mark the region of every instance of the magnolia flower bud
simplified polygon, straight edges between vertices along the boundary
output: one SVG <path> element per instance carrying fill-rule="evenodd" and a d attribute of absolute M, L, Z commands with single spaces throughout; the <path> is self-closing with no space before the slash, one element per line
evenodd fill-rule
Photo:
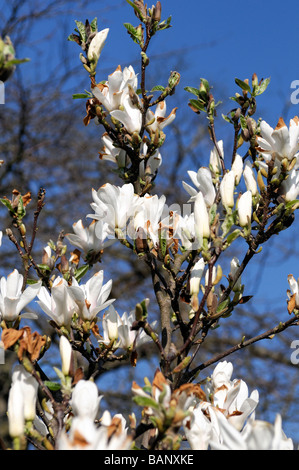
<path fill-rule="evenodd" d="M 87 57 L 90 62 L 94 62 L 96 64 L 98 61 L 105 43 L 109 30 L 108 28 L 105 29 L 97 33 L 92 40 L 89 46 L 88 53 Z"/>
<path fill-rule="evenodd" d="M 38 387 L 38 384 L 35 378 L 25 370 L 23 366 L 19 365 L 15 367 L 12 377 L 12 383 L 9 394 L 8 407 L 9 431 L 11 437 L 17 437 L 23 435 L 25 421 L 33 421 L 36 415 L 36 403 Z"/>
<path fill-rule="evenodd" d="M 281 195 L 282 193 L 285 197 L 286 202 L 292 201 L 297 199 L 299 192 L 299 172 L 297 169 L 293 168 L 289 173 L 287 178 L 281 183 L 280 192 Z"/>
<path fill-rule="evenodd" d="M 246 192 L 242 194 L 238 202 L 238 213 L 240 226 L 245 227 L 249 224 L 251 220 L 252 210 L 252 195 L 251 191 L 246 191 Z"/>
<path fill-rule="evenodd" d="M 24 414 L 24 399 L 20 382 L 16 382 L 10 389 L 9 393 L 8 402 L 8 408 L 7 412 L 9 429 L 9 433 L 12 438 L 23 436 L 24 430 L 25 419 Z"/>
<path fill-rule="evenodd" d="M 231 261 L 230 266 L 231 267 L 230 274 L 230 278 L 233 279 L 237 271 L 240 266 L 238 258 L 234 257 Z M 240 275 L 233 288 L 234 293 L 235 292 L 239 292 L 241 289 L 242 284 L 241 283 L 241 277 Z"/>
<path fill-rule="evenodd" d="M 217 150 L 215 146 L 211 151 L 210 154 L 210 158 L 209 165 L 214 174 L 218 176 L 219 175 L 220 175 L 222 170 L 221 161 Z M 224 154 L 223 149 L 223 141 L 221 140 L 217 142 L 217 145 L 223 157 Z"/>
<path fill-rule="evenodd" d="M 195 199 L 194 210 L 195 226 L 196 234 L 199 239 L 200 244 L 203 238 L 209 238 L 210 234 L 210 230 L 209 215 L 204 199 L 203 195 L 200 191 Z"/>
<path fill-rule="evenodd" d="M 243 173 L 244 178 L 247 190 L 250 190 L 253 196 L 254 196 L 258 193 L 257 184 L 255 177 L 252 167 L 249 161 L 248 160 L 245 164 L 245 167 Z"/>
<path fill-rule="evenodd" d="M 94 420 L 98 412 L 99 405 L 101 398 L 98 394 L 98 389 L 96 385 L 93 381 L 87 380 L 80 380 L 76 385 L 72 394 L 71 404 L 74 415 L 83 418 L 88 418 Z"/>
<path fill-rule="evenodd" d="M 59 345 L 59 349 L 61 358 L 62 366 L 62 373 L 66 376 L 70 376 L 71 374 L 72 364 L 72 360 L 73 354 L 71 345 L 67 338 L 65 336 L 61 336 L 60 338 Z"/>
<path fill-rule="evenodd" d="M 235 173 L 232 171 L 228 171 L 224 176 L 220 185 L 220 191 L 221 195 L 222 203 L 226 210 L 233 207 L 234 205 L 234 197 L 235 177 Z"/>
<path fill-rule="evenodd" d="M 103 319 L 103 326 L 106 330 L 110 341 L 114 341 L 118 339 L 118 314 L 114 307 L 110 306 L 108 310 Z"/>
<path fill-rule="evenodd" d="M 236 154 L 235 157 L 234 161 L 231 168 L 235 175 L 235 185 L 238 185 L 240 181 L 242 175 L 243 169 L 243 161 L 242 157 L 238 154 Z"/>
<path fill-rule="evenodd" d="M 190 291 L 192 308 L 195 312 L 198 308 L 198 295 L 200 288 L 200 283 L 203 273 L 205 267 L 205 263 L 203 258 L 200 258 L 194 265 L 192 269 L 191 268 L 190 279 L 190 288 L 189 286 Z"/>

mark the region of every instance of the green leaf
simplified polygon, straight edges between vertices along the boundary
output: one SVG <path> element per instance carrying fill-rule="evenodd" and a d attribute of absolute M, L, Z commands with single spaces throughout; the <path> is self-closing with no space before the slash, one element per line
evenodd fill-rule
<path fill-rule="evenodd" d="M 262 94 L 267 88 L 270 82 L 270 78 L 268 78 L 262 81 L 261 85 L 257 86 L 257 90 L 254 94 L 254 96 L 257 96 Z"/>
<path fill-rule="evenodd" d="M 207 93 L 209 93 L 210 89 L 210 85 L 208 81 L 209 80 L 207 80 L 203 78 L 201 78 L 201 83 L 204 87 L 205 88 Z"/>
<path fill-rule="evenodd" d="M 232 233 L 231 232 L 228 236 L 226 241 L 229 246 L 234 240 L 240 236 L 241 232 L 241 230 L 239 229 L 234 230 Z"/>
<path fill-rule="evenodd" d="M 91 95 L 90 94 L 82 93 L 76 93 L 78 94 L 73 94 L 72 97 L 74 99 L 87 99 L 91 97 Z"/>
<path fill-rule="evenodd" d="M 150 407 L 158 410 L 159 408 L 159 404 L 153 399 L 149 397 L 139 396 L 135 396 L 134 398 L 133 396 L 133 401 L 138 405 L 144 407 Z"/>
<path fill-rule="evenodd" d="M 199 95 L 199 89 L 198 89 L 194 87 L 188 86 L 184 88 L 184 90 L 193 94 L 198 97 Z"/>
<path fill-rule="evenodd" d="M 227 122 L 231 124 L 232 123 L 234 122 L 226 115 L 222 114 L 222 118 Z"/>
<path fill-rule="evenodd" d="M 157 29 L 161 31 L 162 30 L 164 30 L 170 28 L 171 26 L 170 21 L 171 23 L 172 16 L 169 16 L 167 20 L 165 22 L 165 20 L 163 21 L 159 24 Z"/>
<path fill-rule="evenodd" d="M 157 91 L 161 91 L 161 92 L 165 91 L 165 87 L 164 87 L 160 85 L 158 85 L 154 86 L 151 90 L 151 92 Z"/>
<path fill-rule="evenodd" d="M 28 285 L 32 285 L 38 283 L 39 281 L 32 279 L 27 279 L 27 283 Z"/>
<path fill-rule="evenodd" d="M 246 129 L 247 127 L 247 120 L 241 113 L 240 118 L 240 122 L 242 130 Z"/>
<path fill-rule="evenodd" d="M 135 3 L 130 0 L 126 0 L 128 4 L 132 6 L 136 12 L 142 19 L 143 20 L 145 19 L 143 15 L 142 14 L 141 10 L 139 9 Z"/>
<path fill-rule="evenodd" d="M 229 304 L 230 303 L 230 299 L 229 298 L 227 299 L 226 300 L 222 302 L 217 306 L 216 313 L 218 313 L 226 309 L 226 308 Z"/>
<path fill-rule="evenodd" d="M 9 211 L 14 212 L 15 212 L 15 210 L 12 206 L 10 201 L 8 199 L 2 198 L 0 200 L 2 204 L 6 206 Z"/>
<path fill-rule="evenodd" d="M 162 237 L 164 236 L 159 235 L 160 248 L 162 256 L 163 256 L 163 258 L 165 257 L 167 248 L 167 239 L 165 238 Z"/>
<path fill-rule="evenodd" d="M 139 41 L 137 29 L 132 25 L 129 23 L 124 23 L 124 25 L 128 32 L 131 37 L 135 43 L 140 44 L 140 41 Z"/>
<path fill-rule="evenodd" d="M 28 62 L 31 60 L 29 58 L 25 58 L 23 59 L 13 59 L 9 61 L 8 60 L 5 64 L 5 68 L 8 68 L 14 65 L 16 65 Z"/>
<path fill-rule="evenodd" d="M 231 228 L 234 223 L 234 218 L 232 214 L 227 214 L 221 227 L 223 232 L 223 236 L 226 236 L 228 232 L 229 232 Z"/>
<path fill-rule="evenodd" d="M 98 30 L 97 17 L 95 17 L 90 24 L 90 29 L 91 27 L 92 32 L 97 32 Z"/>
<path fill-rule="evenodd" d="M 251 89 L 249 85 L 245 82 L 237 78 L 235 78 L 235 83 L 243 90 L 251 93 Z"/>
<path fill-rule="evenodd" d="M 61 385 L 58 383 L 57 383 L 50 381 L 45 381 L 44 384 L 52 391 L 59 391 L 61 389 Z"/>
<path fill-rule="evenodd" d="M 204 104 L 197 100 L 193 99 L 192 98 L 189 102 L 191 106 L 198 110 L 198 111 L 202 111 L 204 112 L 206 111 L 205 108 Z"/>
<path fill-rule="evenodd" d="M 78 283 L 84 275 L 88 272 L 89 268 L 90 268 L 88 264 L 86 264 L 77 269 L 74 276 L 77 281 Z"/>
<path fill-rule="evenodd" d="M 50 267 L 46 264 L 37 264 L 38 268 L 42 270 L 51 271 Z"/>
<path fill-rule="evenodd" d="M 77 21 L 77 19 L 75 22 L 77 26 L 79 34 L 80 34 L 81 39 L 85 42 L 86 42 L 87 38 L 86 33 L 85 26 L 81 21 Z"/>

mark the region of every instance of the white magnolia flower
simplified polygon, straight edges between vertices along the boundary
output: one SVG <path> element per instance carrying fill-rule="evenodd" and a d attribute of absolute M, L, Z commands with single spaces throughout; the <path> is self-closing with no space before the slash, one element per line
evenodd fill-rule
<path fill-rule="evenodd" d="M 25 369 L 22 365 L 17 365 L 14 369 L 12 376 L 12 387 L 16 382 L 20 383 L 23 396 L 24 410 L 24 419 L 27 421 L 33 421 L 36 415 L 36 403 L 38 388 L 38 383 L 36 379 L 28 372 Z"/>
<path fill-rule="evenodd" d="M 125 312 L 121 317 L 113 306 L 112 304 L 103 317 L 103 338 L 98 342 L 111 345 L 113 343 L 114 350 L 118 348 L 130 350 L 134 344 L 135 349 L 146 343 L 151 341 L 150 337 L 145 333 L 143 329 L 135 330 L 131 329 L 135 320 L 135 311 L 131 311 L 130 313 Z M 150 325 L 154 329 L 156 325 L 155 321 Z"/>
<path fill-rule="evenodd" d="M 100 221 L 93 220 L 87 228 L 83 226 L 82 220 L 78 220 L 77 222 L 73 224 L 73 234 L 66 234 L 66 238 L 68 239 L 70 243 L 83 251 L 85 255 L 92 252 L 97 253 L 101 252 L 110 242 L 106 239 L 108 235 L 108 224 Z"/>
<path fill-rule="evenodd" d="M 102 160 L 107 160 L 117 164 L 119 168 L 124 168 L 128 165 L 129 161 L 129 159 L 125 151 L 125 150 L 118 148 L 113 145 L 113 141 L 107 133 L 104 133 L 102 137 L 102 141 L 103 145 L 101 152 L 99 153 L 101 161 Z"/>
<path fill-rule="evenodd" d="M 212 181 L 212 177 L 211 172 L 209 168 L 201 167 L 197 172 L 193 171 L 188 171 L 188 174 L 192 182 L 197 189 L 193 188 L 188 184 L 183 181 L 182 183 L 184 188 L 188 193 L 192 197 L 190 197 L 189 201 L 194 201 L 199 191 L 202 192 L 205 202 L 207 207 L 211 207 L 215 200 L 216 193 L 214 185 Z"/>
<path fill-rule="evenodd" d="M 97 32 L 95 36 L 93 38 L 89 46 L 88 53 L 88 57 L 89 61 L 97 63 L 98 61 L 106 40 L 109 30 L 108 28 L 101 31 Z"/>
<path fill-rule="evenodd" d="M 277 414 L 274 425 L 265 421 L 251 419 L 240 433 L 225 417 L 219 410 L 216 410 L 220 436 L 219 441 L 215 440 L 210 441 L 211 449 L 216 450 L 293 450 L 294 446 L 292 440 L 286 436 L 282 429 L 282 423 L 281 416 Z"/>
<path fill-rule="evenodd" d="M 188 394 L 188 391 L 179 389 L 172 391 L 171 387 L 160 370 L 156 370 L 152 385 L 147 384 L 146 388 L 142 388 L 134 381 L 132 385 L 132 391 L 136 398 L 138 404 L 138 397 L 146 398 L 149 401 L 155 401 L 157 406 L 145 406 L 143 413 L 148 416 L 154 416 L 158 422 L 164 422 L 166 416 L 168 415 L 173 422 L 177 425 L 181 422 L 182 425 L 186 417 L 190 414 L 189 409 L 192 405 L 194 403 L 195 397 L 192 392 Z"/>
<path fill-rule="evenodd" d="M 220 187 L 220 191 L 222 203 L 226 210 L 233 207 L 234 205 L 234 198 L 235 178 L 235 174 L 232 170 L 225 173 L 225 174 L 221 182 Z"/>
<path fill-rule="evenodd" d="M 135 212 L 133 221 L 134 225 L 134 229 L 136 233 L 141 228 L 144 234 L 145 238 L 149 237 L 152 241 L 155 247 L 159 245 L 159 232 L 161 228 L 161 220 L 165 205 L 166 198 L 163 194 L 160 198 L 156 195 L 152 196 L 146 195 L 140 199 L 140 204 Z"/>
<path fill-rule="evenodd" d="M 7 412 L 9 425 L 9 433 L 11 437 L 17 437 L 23 435 L 25 422 L 34 420 L 36 415 L 36 403 L 38 387 L 38 383 L 32 375 L 25 370 L 23 366 L 19 365 L 15 367 L 12 376 L 12 384 L 9 393 L 8 404 L 8 408 Z"/>
<path fill-rule="evenodd" d="M 92 192 L 93 202 L 91 206 L 95 213 L 87 216 L 97 220 L 101 220 L 103 223 L 107 223 L 109 234 L 114 235 L 116 229 L 125 229 L 129 219 L 135 212 L 136 208 L 140 203 L 139 196 L 134 193 L 134 188 L 132 184 L 125 184 L 121 187 L 115 186 L 109 183 L 104 185 L 97 191 L 93 190 Z"/>
<path fill-rule="evenodd" d="M 151 176 L 155 176 L 156 173 L 158 169 L 161 165 L 162 163 L 162 159 L 160 151 L 157 149 L 154 154 L 147 158 L 146 162 L 145 163 L 145 158 L 147 154 L 148 148 L 147 143 L 143 142 L 140 148 L 140 158 L 143 158 L 142 159 L 139 166 L 139 175 L 142 179 L 146 177 L 147 175 Z"/>
<path fill-rule="evenodd" d="M 252 194 L 250 190 L 249 190 L 242 194 L 238 201 L 238 206 L 237 210 L 238 210 L 239 223 L 241 227 L 245 227 L 248 226 L 251 220 L 252 212 Z"/>
<path fill-rule="evenodd" d="M 194 214 L 193 211 L 190 215 L 186 214 L 183 218 L 180 214 L 176 214 L 175 221 L 175 227 L 174 234 L 175 238 L 179 239 L 184 249 L 188 250 L 192 248 L 196 243 L 196 247 L 200 247 L 202 243 L 202 240 L 197 242 L 196 238 L 195 221 Z"/>
<path fill-rule="evenodd" d="M 147 122 L 151 122 L 154 118 L 154 122 L 153 122 L 147 126 L 147 130 L 148 129 L 154 133 L 158 130 L 161 130 L 168 125 L 174 120 L 176 116 L 176 112 L 177 108 L 174 108 L 171 112 L 168 117 L 164 117 L 166 116 L 166 102 L 165 100 L 158 103 L 154 114 L 150 109 L 147 115 Z"/>
<path fill-rule="evenodd" d="M 211 397 L 211 401 L 214 407 L 221 410 L 222 413 L 226 418 L 236 429 L 241 430 L 243 427 L 246 420 L 254 411 L 259 401 L 258 391 L 254 390 L 249 397 L 247 384 L 243 380 L 237 379 L 231 380 L 233 369 L 232 364 L 225 361 L 217 365 L 211 377 L 211 382 L 206 384 L 206 395 Z"/>
<path fill-rule="evenodd" d="M 110 426 L 103 425 L 98 428 L 91 419 L 87 418 L 75 417 L 72 421 L 69 433 L 63 432 L 60 435 L 57 442 L 58 450 L 93 450 L 106 451 L 129 450 L 132 444 L 132 438 L 124 431 L 119 426 L 114 417 Z"/>
<path fill-rule="evenodd" d="M 131 329 L 135 320 L 135 311 L 131 311 L 130 313 L 125 312 L 120 318 L 118 327 L 119 347 L 123 349 L 132 349 L 133 345 L 137 348 L 142 345 L 151 341 L 151 338 L 147 335 L 143 329 L 139 329 L 138 331 Z M 153 322 L 151 325 L 152 328 L 155 328 L 157 322 Z"/>
<path fill-rule="evenodd" d="M 273 159 L 281 161 L 285 158 L 291 160 L 296 157 L 299 150 L 299 120 L 297 116 L 290 120 L 289 129 L 282 118 L 280 118 L 275 129 L 272 128 L 269 124 L 264 121 L 262 121 L 260 126 L 261 136 L 257 138 L 257 149 L 267 162 L 273 158 Z"/>
<path fill-rule="evenodd" d="M 93 421 L 96 419 L 99 410 L 99 406 L 102 396 L 99 396 L 98 389 L 96 385 L 93 381 L 89 380 L 85 380 L 81 379 L 76 384 L 72 393 L 71 402 L 72 410 L 75 416 L 82 418 L 87 418 Z"/>
<path fill-rule="evenodd" d="M 188 442 L 192 450 L 207 450 L 211 441 L 215 441 L 218 442 L 219 438 L 217 432 L 216 432 L 218 425 L 217 421 L 214 417 L 215 413 L 209 403 L 203 401 L 196 406 L 192 411 L 191 416 L 185 419 L 184 424 L 184 431 Z"/>
<path fill-rule="evenodd" d="M 102 323 L 103 329 L 103 340 L 100 341 L 101 343 L 108 344 L 114 343 L 115 348 L 117 348 L 119 344 L 115 342 L 118 340 L 118 327 L 120 323 L 120 318 L 116 310 L 113 305 L 110 305 L 108 309 L 105 313 L 103 317 Z"/>
<path fill-rule="evenodd" d="M 140 99 L 136 96 L 137 102 L 138 100 L 138 105 L 132 102 L 132 99 L 129 93 L 126 93 L 122 100 L 121 110 L 120 108 L 110 112 L 111 116 L 121 122 L 126 129 L 129 133 L 140 132 L 142 125 L 142 113 L 140 109 L 142 105 Z"/>
<path fill-rule="evenodd" d="M 39 301 L 36 301 L 42 309 L 58 326 L 62 326 L 69 327 L 73 316 L 78 309 L 78 307 L 71 294 L 68 288 L 69 287 L 67 281 L 61 277 L 57 277 L 55 280 L 51 289 L 51 295 L 48 291 L 43 285 L 38 294 Z"/>
<path fill-rule="evenodd" d="M 123 103 L 125 97 L 129 91 L 129 86 L 131 86 L 135 92 L 138 84 L 137 81 L 137 77 L 132 66 L 127 67 L 122 71 L 120 65 L 108 78 L 105 84 L 99 84 L 91 90 L 92 92 L 99 101 L 105 107 L 108 112 L 112 112 L 114 110 L 118 110 Z"/>
<path fill-rule="evenodd" d="M 38 282 L 29 286 L 22 292 L 23 282 L 23 275 L 20 274 L 16 268 L 6 279 L 3 275 L 0 281 L 0 308 L 1 318 L 6 321 L 11 322 L 15 321 L 23 309 L 25 307 L 37 296 L 41 288 L 41 281 Z M 30 314 L 24 314 L 23 316 L 30 317 Z"/>
<path fill-rule="evenodd" d="M 116 299 L 111 299 L 107 300 L 110 294 L 112 287 L 112 279 L 103 285 L 104 272 L 101 270 L 93 275 L 85 284 L 79 285 L 75 278 L 72 279 L 72 285 L 67 287 L 70 293 L 78 307 L 79 316 L 86 321 L 92 321 L 98 313 L 108 307 Z"/>

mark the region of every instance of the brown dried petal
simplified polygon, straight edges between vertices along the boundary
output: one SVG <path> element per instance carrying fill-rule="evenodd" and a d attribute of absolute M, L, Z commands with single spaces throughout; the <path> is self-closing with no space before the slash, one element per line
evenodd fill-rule
<path fill-rule="evenodd" d="M 5 350 L 10 348 L 12 346 L 22 337 L 23 333 L 23 331 L 21 330 L 16 330 L 12 328 L 7 329 L 3 330 L 1 338 L 4 345 Z"/>

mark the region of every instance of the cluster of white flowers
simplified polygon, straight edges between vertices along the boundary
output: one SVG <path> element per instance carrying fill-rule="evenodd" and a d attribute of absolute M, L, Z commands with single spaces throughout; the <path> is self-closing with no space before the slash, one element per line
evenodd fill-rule
<path fill-rule="evenodd" d="M 157 371 L 152 385 L 148 383 L 143 389 L 134 382 L 132 386 L 132 391 L 138 404 L 146 402 L 144 412 L 158 428 L 163 426 L 164 421 L 173 422 L 177 427 L 182 427 L 191 450 L 292 450 L 294 447 L 292 439 L 287 437 L 283 431 L 281 416 L 277 415 L 274 424 L 256 419 L 255 415 L 259 400 L 259 395 L 256 389 L 249 395 L 248 388 L 245 382 L 239 379 L 232 379 L 233 365 L 229 362 L 223 361 L 216 366 L 211 376 L 205 382 L 204 389 L 196 385 L 188 384 L 173 392 L 161 372 Z M 59 450 L 126 450 L 132 448 L 133 434 L 128 427 L 123 415 L 117 414 L 112 418 L 107 410 L 99 417 L 99 405 L 102 398 L 98 393 L 98 389 L 94 381 L 80 379 L 71 391 L 71 414 L 64 419 L 65 428 L 60 432 L 57 445 Z M 36 403 L 38 383 L 22 366 L 17 366 L 14 371 L 9 397 L 8 411 L 9 431 L 12 437 L 23 436 L 25 423 L 35 424 L 36 428 L 41 428 L 36 413 Z M 64 343 L 60 351 L 67 349 Z"/>
<path fill-rule="evenodd" d="M 143 123 L 142 102 L 137 93 L 138 85 L 138 78 L 132 66 L 125 67 L 123 71 L 119 65 L 118 68 L 110 75 L 105 83 L 101 83 L 92 88 L 92 92 L 94 96 L 109 114 L 114 122 L 117 121 L 121 123 L 129 134 L 140 133 Z M 150 109 L 147 111 L 144 125 L 150 136 L 155 134 L 157 131 L 161 131 L 175 119 L 176 109 L 173 109 L 170 114 L 166 117 L 166 100 L 158 103 L 154 112 Z M 101 159 L 110 161 L 117 164 L 119 168 L 129 167 L 130 159 L 125 150 L 115 146 L 111 137 L 105 132 L 102 137 L 102 142 L 103 146 L 100 155 Z M 152 154 L 147 156 L 148 149 L 147 138 L 142 143 L 140 149 L 140 177 L 144 178 L 145 174 L 154 175 L 162 162 L 162 158 L 158 149 Z"/>
<path fill-rule="evenodd" d="M 289 121 L 289 129 L 281 117 L 275 129 L 263 120 L 260 125 L 261 131 L 261 137 L 257 137 L 258 150 L 261 154 L 264 160 L 263 162 L 259 162 L 259 165 L 267 174 L 268 170 L 268 163 L 274 159 L 274 165 L 273 178 L 278 179 L 283 170 L 287 172 L 287 178 L 284 179 L 280 187 L 280 191 L 284 196 L 286 201 L 291 201 L 297 199 L 299 192 L 299 120 L 297 116 Z"/>
<path fill-rule="evenodd" d="M 238 379 L 232 380 L 233 367 L 232 363 L 224 361 L 217 365 L 205 386 L 206 400 L 202 400 L 194 406 L 189 416 L 184 423 L 184 432 L 192 450 L 205 450 L 209 448 L 215 450 L 293 450 L 293 443 L 291 439 L 286 437 L 282 429 L 281 418 L 278 414 L 273 424 L 255 419 L 255 411 L 259 401 L 259 395 L 256 389 L 249 396 L 247 384 L 242 380 Z"/>
<path fill-rule="evenodd" d="M 220 169 L 220 156 L 215 148 L 211 151 L 209 167 L 202 167 L 197 171 L 187 171 L 194 187 L 183 181 L 183 186 L 189 195 L 189 204 L 185 204 L 182 211 L 167 206 L 165 196 L 161 196 L 145 194 L 141 197 L 135 194 L 133 184 L 129 183 L 119 187 L 108 183 L 96 190 L 92 191 L 93 202 L 90 204 L 95 213 L 87 215 L 94 220 L 89 228 L 83 228 L 81 220 L 74 224 L 74 235 L 68 234 L 69 241 L 84 251 L 99 251 L 117 238 L 145 238 L 151 240 L 153 248 L 158 249 L 160 239 L 178 239 L 184 249 L 201 248 L 204 240 L 208 240 L 211 234 L 211 225 L 215 210 L 215 204 L 221 203 L 226 214 L 236 214 L 233 221 L 235 227 L 245 228 L 251 225 L 253 211 L 258 208 L 260 197 L 256 167 L 247 161 L 244 164 L 241 156 L 237 154 L 231 167 L 221 178 Z M 270 133 L 270 126 L 263 121 L 261 125 L 261 136 L 257 139 L 262 159 L 257 161 L 258 168 L 265 172 L 271 159 L 274 159 L 273 178 L 277 178 L 281 172 L 284 159 L 292 163 L 292 168 L 287 170 L 279 188 L 286 201 L 296 200 L 299 192 L 299 186 L 298 131 L 298 120 L 294 118 L 291 122 L 289 132 L 285 124 Z M 223 149 L 223 141 L 218 141 L 217 149 Z M 226 227 L 223 226 L 223 234 L 226 235 Z M 245 186 L 245 191 L 240 188 Z"/>
<path fill-rule="evenodd" d="M 98 313 L 110 305 L 115 299 L 107 300 L 110 294 L 112 286 L 112 280 L 103 285 L 103 270 L 96 273 L 84 284 L 79 285 L 74 277 L 71 285 L 62 277 L 56 277 L 51 288 L 51 293 L 49 293 L 46 287 L 42 286 L 37 295 L 39 300 L 37 302 L 43 311 L 59 326 L 69 327 L 75 313 L 84 321 L 93 321 L 96 317 Z"/>
<path fill-rule="evenodd" d="M 277 415 L 274 425 L 255 418 L 255 413 L 259 400 L 259 395 L 256 389 L 249 396 L 247 384 L 242 380 L 238 379 L 232 380 L 233 367 L 232 363 L 224 361 L 219 363 L 215 368 L 210 378 L 207 379 L 204 388 L 199 391 L 198 387 L 190 384 L 173 392 L 165 379 L 160 372 L 156 372 L 152 386 L 141 387 L 134 383 L 132 389 L 138 404 L 138 397 L 146 399 L 147 405 L 144 411 L 146 415 L 150 416 L 152 421 L 157 423 L 162 427 L 163 421 L 172 419 L 175 424 L 182 423 L 185 436 L 192 450 L 290 450 L 294 448 L 292 439 L 286 437 L 282 429 L 281 415 Z"/>
<path fill-rule="evenodd" d="M 63 431 L 59 436 L 57 445 L 58 450 L 128 450 L 131 446 L 132 440 L 128 433 L 125 419 L 120 413 L 111 418 L 110 412 L 105 411 L 100 419 L 100 426 L 96 425 L 95 421 L 98 416 L 100 402 L 102 397 L 98 395 L 98 389 L 96 384 L 89 380 L 81 379 L 75 386 L 72 392 L 71 404 L 73 417 L 71 419 L 69 432 Z"/>

